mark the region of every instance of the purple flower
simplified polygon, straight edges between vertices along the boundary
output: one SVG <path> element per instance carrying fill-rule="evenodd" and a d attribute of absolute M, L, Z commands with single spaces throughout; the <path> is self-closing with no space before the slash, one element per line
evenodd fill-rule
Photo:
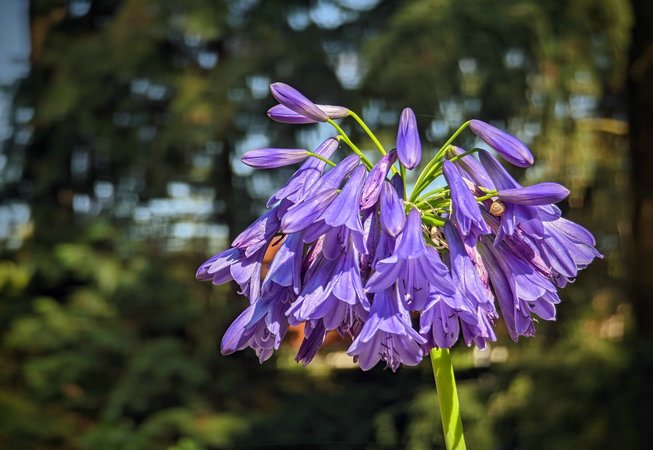
<path fill-rule="evenodd" d="M 294 361 L 301 362 L 302 366 L 304 367 L 312 361 L 325 339 L 327 332 L 322 320 L 305 322 L 304 333 L 305 336 L 298 350 L 298 351 Z"/>
<path fill-rule="evenodd" d="M 328 114 L 317 106 L 298 91 L 287 84 L 278 82 L 270 85 L 270 89 L 273 96 L 278 102 L 298 114 L 302 116 L 318 122 L 326 122 L 329 118 Z"/>
<path fill-rule="evenodd" d="M 563 218 L 544 223 L 545 233 L 545 239 L 532 239 L 539 250 L 542 258 L 550 267 L 556 286 L 563 287 L 569 282 L 574 280 L 579 270 L 586 268 L 594 259 L 604 257 L 595 248 L 596 243 L 590 232 L 580 225 Z"/>
<path fill-rule="evenodd" d="M 296 325 L 304 321 L 310 321 L 321 320 L 327 330 L 335 329 L 345 325 L 345 329 L 352 325 L 356 318 L 365 314 L 364 310 L 369 310 L 369 304 L 363 290 L 359 261 L 359 254 L 352 245 L 348 245 L 345 251 L 339 259 L 332 260 L 325 258 L 318 258 L 307 272 L 306 276 L 305 287 L 286 313 L 291 324 Z"/>
<path fill-rule="evenodd" d="M 333 201 L 338 195 L 338 189 L 332 188 L 321 192 L 313 196 L 302 202 L 290 207 L 283 217 L 281 227 L 284 233 L 293 233 L 303 230 L 313 224 Z"/>
<path fill-rule="evenodd" d="M 498 196 L 501 200 L 512 203 L 517 204 L 530 206 L 545 205 L 559 202 L 569 196 L 570 192 L 567 188 L 559 184 L 550 182 L 544 182 L 532 186 L 500 190 L 498 192 Z"/>
<path fill-rule="evenodd" d="M 458 167 L 467 177 L 477 185 L 491 190 L 495 190 L 495 185 L 486 171 L 477 159 L 472 155 L 465 155 L 465 156 L 457 160 L 456 163 Z M 452 146 L 450 151 L 456 156 L 464 153 L 464 150 L 456 146 Z"/>
<path fill-rule="evenodd" d="M 521 167 L 528 167 L 532 165 L 534 161 L 533 156 L 525 144 L 516 138 L 480 120 L 470 120 L 470 127 L 475 134 L 490 146 L 507 161 L 516 166 Z"/>
<path fill-rule="evenodd" d="M 317 181 L 322 176 L 326 163 L 318 158 L 309 158 L 290 178 L 284 186 L 271 197 L 267 204 L 268 208 L 269 207 L 281 200 L 287 198 L 291 203 L 295 204 L 303 200 L 310 189 Z M 314 153 L 327 159 L 331 157 L 340 144 L 336 138 L 327 138 L 314 152 Z"/>
<path fill-rule="evenodd" d="M 369 370 L 382 360 L 394 371 L 402 364 L 413 366 L 419 364 L 423 357 L 422 345 L 426 343 L 425 339 L 416 332 L 412 327 L 409 313 L 404 308 L 394 289 L 384 289 L 376 293 L 371 307 L 370 314 L 362 329 L 347 351 L 349 355 L 354 356 L 363 370 Z"/>
<path fill-rule="evenodd" d="M 319 122 L 316 120 L 299 114 L 286 106 L 280 104 L 274 106 L 268 110 L 267 114 L 271 119 L 281 123 L 296 124 L 309 124 Z M 314 105 L 319 109 L 326 113 L 329 118 L 334 119 L 346 117 L 349 113 L 349 109 L 340 106 L 324 105 Z"/>
<path fill-rule="evenodd" d="M 397 158 L 397 154 L 395 150 L 392 150 L 380 159 L 367 175 L 363 189 L 361 204 L 361 209 L 366 209 L 371 207 L 377 202 L 383 185 L 386 180 L 387 174 L 391 166 L 393 165 Z"/>
<path fill-rule="evenodd" d="M 534 336 L 535 330 L 532 313 L 544 320 L 555 320 L 555 305 L 560 302 L 555 286 L 531 264 L 514 253 L 502 242 L 494 245 L 483 238 L 478 248 L 481 254 L 508 330 L 512 339 L 516 341 L 519 336 Z"/>
<path fill-rule="evenodd" d="M 518 226 L 532 235 L 540 238 L 544 238 L 544 229 L 543 222 L 555 220 L 560 217 L 560 210 L 553 205 L 544 205 L 538 206 L 522 205 L 506 201 L 505 204 L 505 210 L 501 216 L 501 225 L 496 238 L 497 241 L 501 240 L 506 236 L 512 236 Z M 479 151 L 479 157 L 481 163 L 494 182 L 497 190 L 501 192 L 513 190 L 522 189 L 522 187 L 503 167 L 488 151 Z"/>
<path fill-rule="evenodd" d="M 280 222 L 278 216 L 281 207 L 276 207 L 269 210 L 255 221 L 235 238 L 232 243 L 232 247 L 244 250 L 246 256 L 248 257 L 262 248 L 267 247 L 274 235 L 278 233 L 280 229 Z"/>
<path fill-rule="evenodd" d="M 395 189 L 387 180 L 383 185 L 380 202 L 380 219 L 384 230 L 392 237 L 397 237 L 403 229 L 406 218 L 403 203 Z"/>
<path fill-rule="evenodd" d="M 405 108 L 402 112 L 399 125 L 397 137 L 397 154 L 400 161 L 407 169 L 412 169 L 419 164 L 421 157 L 421 143 L 414 112 L 409 108 Z"/>
<path fill-rule="evenodd" d="M 467 246 L 463 241 L 457 230 L 451 223 L 447 222 L 444 227 L 444 233 L 449 249 L 449 264 L 452 278 L 454 283 L 459 289 L 468 308 L 476 316 L 471 321 L 468 315 L 462 316 L 463 324 L 463 332 L 466 342 L 469 346 L 474 340 L 479 348 L 484 348 L 486 340 L 497 340 L 492 327 L 498 315 L 494 305 L 494 298 L 487 279 L 482 280 L 481 273 L 486 273 L 484 267 L 479 267 L 482 263 L 480 256 L 472 260 L 470 254 L 478 255 L 474 247 Z"/>
<path fill-rule="evenodd" d="M 221 353 L 227 355 L 243 349 L 249 346 L 255 350 L 261 363 L 271 356 L 272 352 L 278 348 L 288 328 L 288 322 L 284 312 L 291 300 L 285 295 L 288 290 L 271 283 L 271 290 L 263 293 L 261 297 L 244 310 L 225 332 L 221 344 Z"/>
<path fill-rule="evenodd" d="M 359 252 L 364 253 L 368 252 L 365 245 L 364 232 L 360 215 L 361 190 L 366 172 L 364 165 L 359 165 L 355 169 L 339 194 L 329 205 L 306 232 L 305 241 L 310 243 L 323 234 L 327 234 L 326 249 L 327 257 L 333 258 L 337 257 L 350 238 Z"/>
<path fill-rule="evenodd" d="M 304 161 L 309 155 L 308 150 L 296 149 L 274 148 L 265 148 L 246 152 L 241 159 L 243 163 L 251 167 L 261 169 L 268 169 L 281 167 L 294 164 Z"/>
<path fill-rule="evenodd" d="M 408 215 L 403 231 L 400 236 L 392 255 L 376 263 L 375 271 L 368 280 L 366 287 L 366 292 L 379 292 L 388 288 L 396 283 L 402 299 L 410 310 L 422 311 L 426 305 L 429 295 L 429 286 L 435 287 L 439 291 L 446 295 L 453 295 L 455 290 L 449 278 L 447 269 L 441 261 L 435 249 L 425 244 L 422 234 L 422 225 L 419 211 L 413 208 Z"/>
<path fill-rule="evenodd" d="M 489 234 L 490 231 L 482 217 L 479 205 L 454 163 L 446 160 L 443 163 L 443 173 L 451 191 L 451 195 L 452 213 L 451 218 L 467 243 L 474 245 L 479 235 L 484 234 Z"/>
<path fill-rule="evenodd" d="M 268 283 L 274 283 L 286 287 L 290 287 L 295 294 L 299 294 L 302 286 L 302 274 L 301 272 L 304 254 L 304 244 L 301 232 L 287 235 L 277 251 L 265 277 L 264 286 Z"/>

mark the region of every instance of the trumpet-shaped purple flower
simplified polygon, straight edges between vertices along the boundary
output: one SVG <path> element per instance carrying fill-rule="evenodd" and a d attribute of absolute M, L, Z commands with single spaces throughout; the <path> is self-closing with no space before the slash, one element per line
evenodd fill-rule
<path fill-rule="evenodd" d="M 532 336 L 536 333 L 532 313 L 544 320 L 555 320 L 555 305 L 560 302 L 555 286 L 531 264 L 510 251 L 504 243 L 492 245 L 483 238 L 478 248 L 481 254 L 508 330 L 512 339 L 516 341 L 519 336 Z"/>
<path fill-rule="evenodd" d="M 297 90 L 286 84 L 277 82 L 270 85 L 270 89 L 273 96 L 278 102 L 301 116 L 308 118 L 317 122 L 326 122 L 329 118 L 328 114 L 313 103 Z"/>
<path fill-rule="evenodd" d="M 294 124 L 309 124 L 318 122 L 318 121 L 300 114 L 291 109 L 286 106 L 280 104 L 274 106 L 268 110 L 267 114 L 271 119 L 281 123 Z M 346 107 L 327 105 L 314 105 L 319 109 L 323 111 L 329 118 L 334 119 L 346 117 L 350 111 Z"/>
<path fill-rule="evenodd" d="M 443 163 L 443 173 L 447 181 L 451 191 L 452 213 L 451 218 L 467 243 L 474 245 L 479 235 L 491 233 L 482 217 L 479 205 L 454 163 L 446 160 Z"/>
<path fill-rule="evenodd" d="M 444 227 L 444 233 L 449 249 L 449 265 L 453 281 L 461 293 L 465 303 L 476 318 L 472 320 L 467 316 L 463 316 L 463 333 L 468 346 L 474 340 L 479 348 L 484 348 L 486 340 L 497 340 L 493 330 L 493 324 L 498 316 L 494 303 L 494 299 L 487 280 L 483 281 L 481 274 L 485 272 L 485 268 L 478 268 L 481 263 L 480 258 L 472 260 L 470 253 L 475 254 L 475 247 L 466 246 L 455 227 L 448 221 Z"/>
<path fill-rule="evenodd" d="M 376 293 L 373 300 L 369 316 L 358 335 L 349 348 L 347 353 L 357 359 L 362 370 L 369 370 L 382 360 L 395 372 L 401 364 L 412 366 L 419 364 L 423 357 L 422 345 L 426 343 L 425 339 L 412 328 L 410 316 L 403 306 L 394 289 L 384 289 Z"/>
<path fill-rule="evenodd" d="M 533 155 L 525 144 L 513 136 L 508 134 L 503 131 L 484 122 L 479 120 L 470 120 L 470 129 L 480 138 L 494 149 L 499 155 L 512 164 L 519 167 L 528 167 L 532 165 L 534 161 Z"/>
<path fill-rule="evenodd" d="M 379 292 L 389 288 L 396 283 L 402 299 L 410 310 L 422 311 L 426 305 L 429 295 L 429 286 L 434 287 L 444 295 L 452 295 L 456 292 L 450 280 L 446 266 L 443 264 L 434 248 L 425 244 L 422 234 L 422 225 L 419 211 L 413 208 L 408 215 L 403 231 L 398 239 L 395 249 L 392 255 L 376 263 L 375 271 L 368 280 L 366 287 L 366 292 Z"/>
<path fill-rule="evenodd" d="M 261 169 L 268 169 L 281 167 L 301 162 L 305 160 L 309 155 L 308 150 L 298 149 L 272 148 L 263 148 L 246 152 L 241 159 L 243 163 L 251 167 Z"/>
<path fill-rule="evenodd" d="M 288 322 L 284 312 L 290 302 L 287 289 L 271 283 L 271 289 L 265 292 L 238 317 L 226 331 L 221 343 L 221 353 L 227 355 L 243 349 L 249 346 L 255 350 L 261 363 L 271 356 L 272 352 L 278 348 L 288 328 Z"/>
<path fill-rule="evenodd" d="M 363 310 L 369 310 L 369 303 L 363 291 L 359 262 L 359 254 L 351 244 L 346 249 L 342 257 L 336 260 L 330 260 L 326 258 L 319 258 L 307 272 L 305 286 L 300 295 L 287 311 L 290 323 L 294 325 L 307 321 L 321 320 L 327 330 L 339 328 L 344 324 L 346 328 L 352 325 L 354 318 L 365 314 Z M 348 318 L 350 323 L 345 323 Z"/>
<path fill-rule="evenodd" d="M 397 137 L 397 147 L 396 149 L 398 157 L 402 165 L 411 170 L 418 165 L 421 158 L 421 143 L 414 112 L 409 108 L 405 108 L 402 112 L 400 119 Z"/>
<path fill-rule="evenodd" d="M 386 180 L 387 174 L 390 168 L 397 158 L 396 150 L 392 150 L 392 151 L 383 156 L 372 169 L 365 180 L 361 202 L 361 208 L 366 209 L 371 207 L 377 203 L 383 185 Z"/>

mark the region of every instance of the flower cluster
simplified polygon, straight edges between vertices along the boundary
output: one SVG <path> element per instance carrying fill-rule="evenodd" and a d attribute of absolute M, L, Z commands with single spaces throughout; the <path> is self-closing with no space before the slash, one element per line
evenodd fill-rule
<path fill-rule="evenodd" d="M 226 331 L 220 347 L 225 355 L 251 346 L 263 362 L 278 348 L 289 326 L 304 324 L 305 338 L 295 359 L 306 366 L 314 357 L 330 331 L 352 340 L 348 352 L 366 371 L 382 360 L 394 371 L 402 364 L 417 365 L 431 348 L 449 348 L 459 340 L 482 347 L 496 339 L 494 325 L 501 314 L 511 338 L 535 335 L 535 318 L 554 321 L 559 298 L 557 290 L 569 282 L 599 254 L 593 237 L 584 227 L 563 218 L 555 204 L 570 195 L 568 190 L 555 182 L 523 187 L 506 171 L 492 153 L 517 166 L 527 167 L 534 163 L 532 154 L 520 140 L 480 120 L 467 121 L 422 169 L 409 195 L 406 191 L 406 172 L 420 165 L 421 145 L 414 112 L 407 108 L 401 114 L 395 149 L 387 152 L 357 114 L 341 106 L 316 105 L 287 84 L 275 83 L 270 88 L 278 104 L 267 112 L 274 121 L 293 124 L 328 122 L 339 132 L 312 151 L 301 149 L 264 149 L 247 152 L 241 160 L 254 168 L 273 168 L 302 162 L 301 166 L 269 200 L 267 212 L 240 234 L 228 249 L 209 258 L 197 271 L 197 279 L 219 284 L 234 280 L 251 303 Z M 377 146 L 382 157 L 373 165 L 333 119 L 348 117 L 354 118 Z M 466 151 L 451 144 L 466 127 L 495 151 L 476 149 Z M 271 244 L 279 248 L 263 278 L 263 258 Z M 332 160 L 341 143 L 353 152 L 335 164 Z"/>

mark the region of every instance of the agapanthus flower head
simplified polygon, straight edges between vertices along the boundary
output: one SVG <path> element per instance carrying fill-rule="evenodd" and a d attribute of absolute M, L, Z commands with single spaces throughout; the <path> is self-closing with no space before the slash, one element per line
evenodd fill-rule
<path fill-rule="evenodd" d="M 474 133 L 496 151 L 504 159 L 514 165 L 520 167 L 528 167 L 532 165 L 534 161 L 533 155 L 525 144 L 515 137 L 485 122 L 474 119 L 470 121 L 470 127 Z"/>
<path fill-rule="evenodd" d="M 557 290 L 575 279 L 580 271 L 601 255 L 589 230 L 562 217 L 556 203 L 569 196 L 568 188 L 548 181 L 525 187 L 520 185 L 490 152 L 478 149 L 467 151 L 448 145 L 426 164 L 414 183 L 407 184 L 403 168 L 414 169 L 421 160 L 421 145 L 414 113 L 407 107 L 401 114 L 395 150 L 388 152 L 366 126 L 362 127 L 381 152 L 377 159 L 369 159 L 335 123 L 339 137 L 327 137 L 316 150 L 268 148 L 246 152 L 242 161 L 255 168 L 267 169 L 303 162 L 284 185 L 268 199 L 267 211 L 236 237 L 229 248 L 207 259 L 197 270 L 196 279 L 221 284 L 234 280 L 250 303 L 223 335 L 221 350 L 226 355 L 250 346 L 263 362 L 278 348 L 289 326 L 303 326 L 305 336 L 294 359 L 305 366 L 316 358 L 330 331 L 350 341 L 347 352 L 365 371 L 382 362 L 393 371 L 403 365 L 416 366 L 431 349 L 452 347 L 459 341 L 482 348 L 496 339 L 495 324 L 501 317 L 512 339 L 535 334 L 536 319 L 555 320 L 560 297 Z M 273 120 L 294 124 L 324 122 L 334 118 L 362 119 L 344 107 L 316 105 L 290 86 L 277 82 L 270 87 L 279 103 L 267 112 Z M 522 168 L 534 163 L 530 151 L 518 139 L 483 122 L 472 119 L 470 129 L 506 160 Z M 332 161 L 341 142 L 354 153 Z"/>

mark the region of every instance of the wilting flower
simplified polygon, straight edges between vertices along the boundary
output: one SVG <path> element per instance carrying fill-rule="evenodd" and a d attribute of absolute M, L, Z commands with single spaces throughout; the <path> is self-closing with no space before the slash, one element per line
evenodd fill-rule
<path fill-rule="evenodd" d="M 419 164 L 421 157 L 421 143 L 414 112 L 409 108 L 405 108 L 402 112 L 400 119 L 399 127 L 397 137 L 397 154 L 400 161 L 407 169 L 412 169 Z"/>
<path fill-rule="evenodd" d="M 521 167 L 528 167 L 532 165 L 534 161 L 533 155 L 525 144 L 516 138 L 482 121 L 474 119 L 470 121 L 470 127 L 472 131 L 492 148 L 507 161 L 516 166 Z"/>
<path fill-rule="evenodd" d="M 421 160 L 421 145 L 414 113 L 407 107 L 401 114 L 396 148 L 372 163 L 346 136 L 327 138 L 316 150 L 263 148 L 245 153 L 242 161 L 256 168 L 271 168 L 304 162 L 268 201 L 268 210 L 235 238 L 229 248 L 207 259 L 197 270 L 196 279 L 221 284 L 234 280 L 250 303 L 229 327 L 221 341 L 221 353 L 229 354 L 250 346 L 263 362 L 278 348 L 290 325 L 304 326 L 304 337 L 295 359 L 305 366 L 315 358 L 330 331 L 352 341 L 347 351 L 364 371 L 383 361 L 392 371 L 403 365 L 417 365 L 432 348 L 450 348 L 459 341 L 482 348 L 496 338 L 494 327 L 500 313 L 512 339 L 535 334 L 535 319 L 555 320 L 559 289 L 571 281 L 600 254 L 590 231 L 564 218 L 555 204 L 570 195 L 568 189 L 556 183 L 545 182 L 523 188 L 488 151 L 474 149 L 463 156 L 464 150 L 450 146 L 426 165 L 412 192 L 407 192 L 403 172 L 392 168 L 398 159 L 401 165 L 412 170 Z M 302 125 L 351 115 L 348 108 L 314 104 L 292 87 L 277 82 L 270 87 L 279 103 L 267 112 L 273 120 Z M 533 163 L 531 152 L 519 140 L 483 122 L 471 120 L 471 130 L 510 162 L 523 168 Z M 357 153 L 346 156 L 334 167 L 329 165 L 341 139 Z M 272 261 L 264 266 L 264 256 L 272 254 Z M 389 171 L 396 172 L 388 182 Z"/>

